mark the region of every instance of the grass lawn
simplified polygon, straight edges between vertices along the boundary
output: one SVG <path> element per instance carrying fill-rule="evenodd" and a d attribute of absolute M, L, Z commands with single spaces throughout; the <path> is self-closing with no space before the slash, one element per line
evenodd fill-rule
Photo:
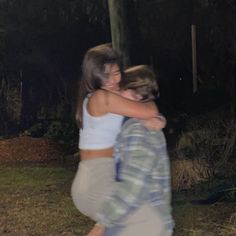
<path fill-rule="evenodd" d="M 70 191 L 71 183 L 75 173 L 74 168 L 66 168 L 59 165 L 51 164 L 46 165 L 32 164 L 11 165 L 7 164 L 0 164 L 0 236 L 26 236 L 41 235 L 46 236 L 69 235 L 67 236 L 77 235 L 82 236 L 86 234 L 93 224 L 93 222 L 79 213 L 73 205 L 70 195 Z M 210 205 L 191 205 L 188 201 L 194 197 L 192 192 L 173 194 L 173 212 L 176 224 L 175 236 L 207 236 L 220 235 L 230 236 L 236 235 L 236 204 L 223 202 Z"/>

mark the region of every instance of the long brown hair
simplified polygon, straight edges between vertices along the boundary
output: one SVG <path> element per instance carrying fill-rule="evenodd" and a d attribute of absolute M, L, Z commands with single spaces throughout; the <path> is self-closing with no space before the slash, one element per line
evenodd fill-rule
<path fill-rule="evenodd" d="M 83 60 L 82 67 L 82 76 L 80 82 L 78 100 L 77 110 L 76 115 L 76 119 L 80 127 L 82 127 L 82 120 L 83 102 L 85 98 L 88 94 L 100 89 L 103 85 L 107 77 L 107 74 L 105 74 L 105 65 L 110 64 L 117 64 L 119 67 L 122 74 L 123 68 L 120 55 L 113 49 L 111 43 L 106 44 L 102 44 L 89 49 L 86 53 Z"/>

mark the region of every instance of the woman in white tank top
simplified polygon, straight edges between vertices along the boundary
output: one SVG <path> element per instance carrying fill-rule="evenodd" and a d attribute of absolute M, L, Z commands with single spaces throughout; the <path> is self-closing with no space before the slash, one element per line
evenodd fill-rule
<path fill-rule="evenodd" d="M 96 214 L 103 200 L 105 193 L 109 191 L 114 181 L 113 164 L 112 156 L 114 143 L 121 126 L 122 122 L 124 116 L 131 117 L 135 117 L 141 119 L 149 119 L 158 116 L 158 110 L 154 102 L 149 102 L 143 103 L 127 99 L 119 95 L 119 84 L 122 78 L 123 71 L 121 62 L 119 56 L 116 51 L 112 48 L 110 44 L 103 44 L 90 49 L 86 52 L 82 66 L 82 76 L 80 84 L 78 107 L 76 115 L 76 118 L 80 126 L 80 139 L 79 143 L 80 155 L 80 161 L 78 169 L 72 185 L 71 192 L 73 201 L 76 207 L 85 215 L 96 221 Z M 155 124 L 157 129 L 163 128 L 165 124 L 157 120 Z"/>

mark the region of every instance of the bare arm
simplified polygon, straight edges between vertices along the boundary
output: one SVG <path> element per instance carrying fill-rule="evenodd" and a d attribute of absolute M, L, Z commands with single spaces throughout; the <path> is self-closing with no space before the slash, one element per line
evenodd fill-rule
<path fill-rule="evenodd" d="M 131 100 L 114 93 L 102 90 L 98 90 L 91 96 L 89 101 L 88 108 L 89 113 L 94 116 L 98 116 L 103 115 L 107 113 L 112 113 L 130 117 L 133 117 L 141 119 L 146 119 L 151 118 L 156 116 L 160 113 L 159 112 L 154 102 L 144 102 L 146 103 Z"/>

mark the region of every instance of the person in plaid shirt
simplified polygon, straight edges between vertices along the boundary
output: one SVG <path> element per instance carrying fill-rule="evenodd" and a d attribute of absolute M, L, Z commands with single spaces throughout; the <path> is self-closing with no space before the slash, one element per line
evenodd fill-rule
<path fill-rule="evenodd" d="M 124 124 L 120 133 L 117 138 L 114 153 L 114 158 L 116 166 L 116 181 L 114 184 L 112 192 L 108 194 L 101 208 L 97 214 L 98 221 L 87 236 L 141 236 L 145 235 L 152 236 L 170 236 L 173 232 L 174 224 L 171 213 L 170 166 L 165 137 L 162 131 L 155 131 L 144 126 L 144 121 L 134 118 L 130 118 Z M 158 89 L 155 76 L 152 70 L 148 66 L 143 65 L 132 67 L 126 71 L 122 86 L 124 95 L 132 99 L 145 101 L 154 99 Z"/>

